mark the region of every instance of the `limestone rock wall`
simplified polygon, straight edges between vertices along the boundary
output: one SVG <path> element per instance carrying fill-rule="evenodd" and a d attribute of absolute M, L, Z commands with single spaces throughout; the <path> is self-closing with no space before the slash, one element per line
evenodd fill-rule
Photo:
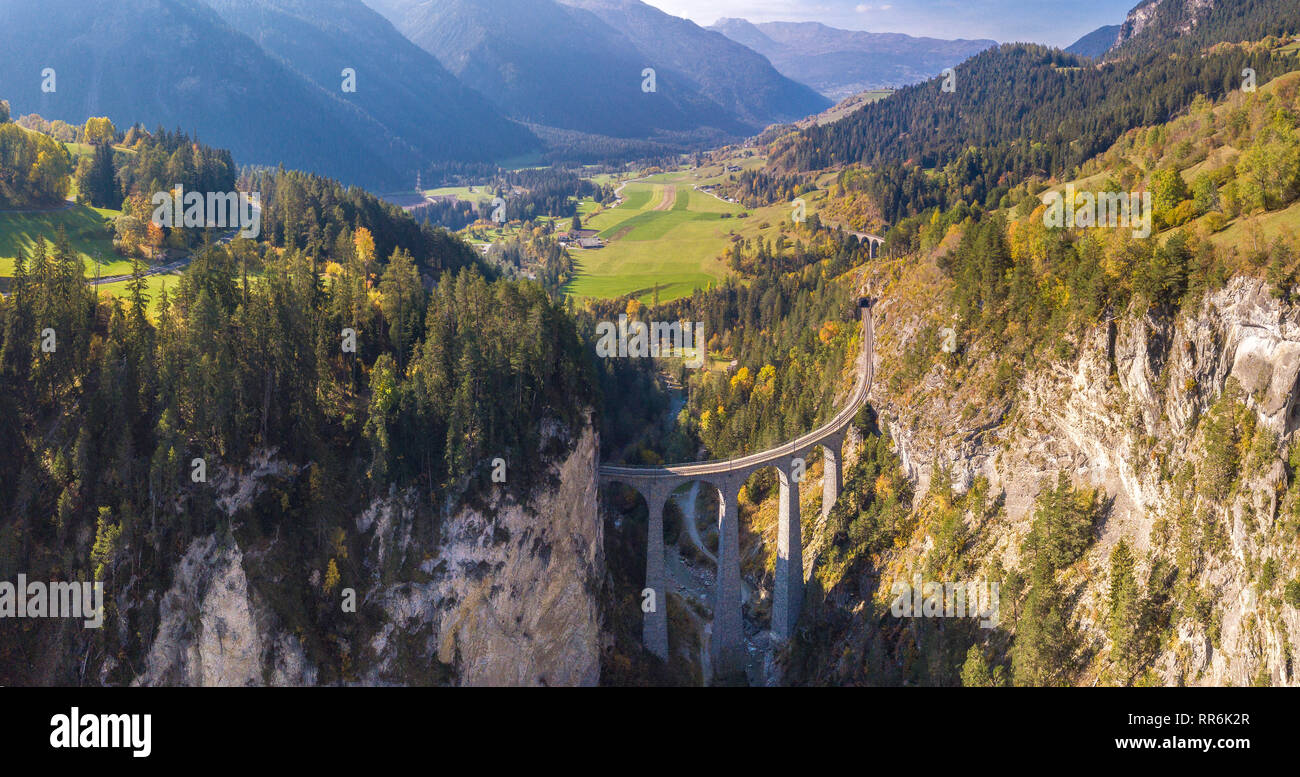
<path fill-rule="evenodd" d="M 497 496 L 484 509 L 450 506 L 432 532 L 418 520 L 414 491 L 395 491 L 369 505 L 353 522 L 366 548 L 362 564 L 369 578 L 357 586 L 358 608 L 366 624 L 360 644 L 349 644 L 354 682 L 381 684 L 422 684 L 433 681 L 475 685 L 595 685 L 600 677 L 597 590 L 604 576 L 603 537 L 596 501 L 597 436 L 589 424 L 574 443 L 571 455 L 554 465 L 554 486 L 541 489 L 527 507 Z M 253 584 L 277 551 L 275 544 L 254 550 L 240 548 L 232 537 L 211 535 L 194 540 L 173 571 L 170 589 L 158 594 L 158 626 L 134 685 L 313 685 L 321 676 L 310 645 L 268 603 L 272 593 Z M 295 477 L 298 473 L 263 452 L 243 479 L 221 473 L 214 484 L 222 494 L 221 505 L 236 521 L 259 493 L 263 477 Z M 405 580 L 400 569 L 419 571 Z"/>
<path fill-rule="evenodd" d="M 891 395 L 881 383 L 872 396 L 910 476 L 923 494 L 936 465 L 950 467 L 960 489 L 982 475 L 1005 500 L 1005 519 L 984 528 L 979 546 L 1012 568 L 1042 484 L 1064 470 L 1080 484 L 1100 487 L 1112 500 L 1111 510 L 1085 563 L 1074 618 L 1100 642 L 1109 552 L 1124 537 L 1142 559 L 1152 545 L 1159 520 L 1170 518 L 1177 497 L 1167 473 L 1188 460 L 1198 467 L 1204 455 L 1195 448 L 1197 424 L 1233 379 L 1241 386 L 1244 403 L 1278 439 L 1277 453 L 1264 467 L 1244 467 L 1231 497 L 1223 505 L 1194 504 L 1226 539 L 1226 547 L 1209 555 L 1195 582 L 1214 600 L 1213 628 L 1183 619 L 1156 664 L 1163 682 L 1239 686 L 1264 679 L 1273 684 L 1299 685 L 1292 663 L 1300 638 L 1300 612 L 1280 600 L 1281 585 L 1300 574 L 1278 495 L 1286 492 L 1285 452 L 1295 440 L 1300 415 L 1300 307 L 1274 298 L 1260 280 L 1239 278 L 1206 298 L 1196 310 L 1163 320 L 1148 316 L 1105 322 L 1088 332 L 1068 359 L 1038 366 L 1024 376 L 1012 402 L 962 409 L 959 381 L 939 367 L 927 376 L 919 405 Z M 893 349 L 878 353 L 878 360 L 896 358 L 919 329 L 915 308 L 885 303 L 877 326 Z M 1260 564 L 1271 557 L 1277 565 L 1278 581 L 1263 597 L 1257 587 Z"/>

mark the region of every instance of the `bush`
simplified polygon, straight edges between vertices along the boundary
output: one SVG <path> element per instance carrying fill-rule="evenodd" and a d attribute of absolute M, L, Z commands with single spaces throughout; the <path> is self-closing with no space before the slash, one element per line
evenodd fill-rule
<path fill-rule="evenodd" d="M 1261 570 L 1259 582 L 1259 590 L 1261 594 L 1265 593 L 1271 589 L 1276 580 L 1277 574 L 1277 564 L 1275 559 L 1269 558 L 1264 563 Z"/>
<path fill-rule="evenodd" d="M 1287 583 L 1284 589 L 1284 599 L 1286 603 L 1295 608 L 1300 608 L 1300 577 Z"/>

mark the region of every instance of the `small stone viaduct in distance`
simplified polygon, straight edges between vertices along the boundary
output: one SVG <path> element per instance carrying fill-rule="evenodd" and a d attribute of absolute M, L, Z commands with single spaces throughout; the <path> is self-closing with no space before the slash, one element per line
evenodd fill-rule
<path fill-rule="evenodd" d="M 644 613 L 643 642 L 648 650 L 662 659 L 668 659 L 667 610 L 663 516 L 666 502 L 677 488 L 695 481 L 705 482 L 719 492 L 717 575 L 714 597 L 711 657 L 714 673 L 720 676 L 741 672 L 745 664 L 737 504 L 741 487 L 754 473 L 770 466 L 777 470 L 780 486 L 778 545 L 771 625 L 775 638 L 783 641 L 791 637 L 803 597 L 803 567 L 798 483 L 794 481 L 797 460 L 803 461 L 817 447 L 824 448 L 824 466 L 822 512 L 825 517 L 837 501 L 842 483 L 842 446 L 847 428 L 866 401 L 873 376 L 874 332 L 869 299 L 859 300 L 862 318 L 862 348 L 856 366 L 856 384 L 848 402 L 830 421 L 809 434 L 766 451 L 734 459 L 662 466 L 600 466 L 599 479 L 602 484 L 619 483 L 632 487 L 645 499 L 649 510 L 646 587 L 654 591 L 654 610 Z"/>

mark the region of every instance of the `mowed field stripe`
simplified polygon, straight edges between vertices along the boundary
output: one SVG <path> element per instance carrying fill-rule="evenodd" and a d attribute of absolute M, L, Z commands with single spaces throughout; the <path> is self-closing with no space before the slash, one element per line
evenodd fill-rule
<path fill-rule="evenodd" d="M 672 185 L 665 185 L 662 194 L 659 204 L 652 210 L 657 211 L 667 211 L 672 209 L 677 195 L 677 187 Z"/>

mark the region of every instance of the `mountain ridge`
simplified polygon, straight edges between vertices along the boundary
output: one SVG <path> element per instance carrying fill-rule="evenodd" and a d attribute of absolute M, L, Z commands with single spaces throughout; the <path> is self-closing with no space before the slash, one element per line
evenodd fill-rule
<path fill-rule="evenodd" d="M 51 0 L 39 7 L 17 0 L 0 0 L 0 14 L 8 22 L 0 28 L 0 76 L 15 117 L 29 112 L 79 125 L 91 116 L 107 115 L 117 122 L 183 128 L 204 141 L 230 150 L 246 164 L 290 167 L 328 175 L 350 183 L 380 187 L 403 183 L 440 154 L 429 136 L 413 137 L 408 126 L 397 132 L 397 111 L 390 107 L 377 116 L 364 108 L 366 73 L 360 73 L 359 100 L 342 91 L 341 65 L 330 82 L 324 73 L 309 77 L 289 58 L 270 51 L 227 22 L 210 4 L 196 0 L 124 0 L 91 8 L 72 0 Z M 485 102 L 457 88 L 455 94 L 485 107 L 482 123 L 501 128 L 505 143 L 448 145 L 441 155 L 447 161 L 484 160 L 537 147 L 528 134 L 492 112 Z M 55 71 L 54 91 L 43 91 L 40 74 L 47 66 Z M 355 14 L 361 2 L 332 0 L 331 8 Z M 274 0 L 264 10 L 293 5 L 287 0 Z"/>
<path fill-rule="evenodd" d="M 700 26 L 689 20 L 676 17 L 637 0 L 559 0 L 563 5 L 591 12 L 630 39 L 643 56 L 651 60 L 662 57 L 683 73 L 705 95 L 734 112 L 746 123 L 758 129 L 774 123 L 783 123 L 803 118 L 831 107 L 831 102 L 804 84 L 798 83 L 780 73 L 765 56 L 715 31 Z"/>
<path fill-rule="evenodd" d="M 829 101 L 783 76 L 762 57 L 686 21 L 638 2 L 585 0 L 367 0 L 413 42 L 437 57 L 448 70 L 517 120 L 547 127 L 619 138 L 660 139 L 712 130 L 718 140 L 736 139 L 758 133 L 769 124 L 796 119 L 829 107 Z M 652 90 L 646 69 L 656 71 Z"/>
<path fill-rule="evenodd" d="M 1117 24 L 1103 26 L 1083 36 L 1072 44 L 1063 49 L 1068 53 L 1095 58 L 1101 57 L 1117 43 L 1122 26 Z"/>
<path fill-rule="evenodd" d="M 877 33 L 839 29 L 816 22 L 771 22 L 756 24 L 739 18 L 722 18 L 709 28 L 751 48 L 769 59 L 779 71 L 837 101 L 863 91 L 900 86 L 924 80 L 998 43 L 992 40 L 942 39 L 910 36 L 899 33 Z"/>
<path fill-rule="evenodd" d="M 401 35 L 388 20 L 358 0 L 202 0 L 220 14 L 225 21 L 323 90 L 339 90 L 344 65 L 357 73 L 358 87 L 345 98 L 373 117 L 382 117 L 382 123 L 423 157 L 433 160 L 467 159 L 472 160 L 503 159 L 538 147 L 538 140 L 524 128 L 503 118 L 486 98 L 461 83 L 434 58 Z M 472 138 L 464 130 L 466 125 L 478 129 Z"/>

